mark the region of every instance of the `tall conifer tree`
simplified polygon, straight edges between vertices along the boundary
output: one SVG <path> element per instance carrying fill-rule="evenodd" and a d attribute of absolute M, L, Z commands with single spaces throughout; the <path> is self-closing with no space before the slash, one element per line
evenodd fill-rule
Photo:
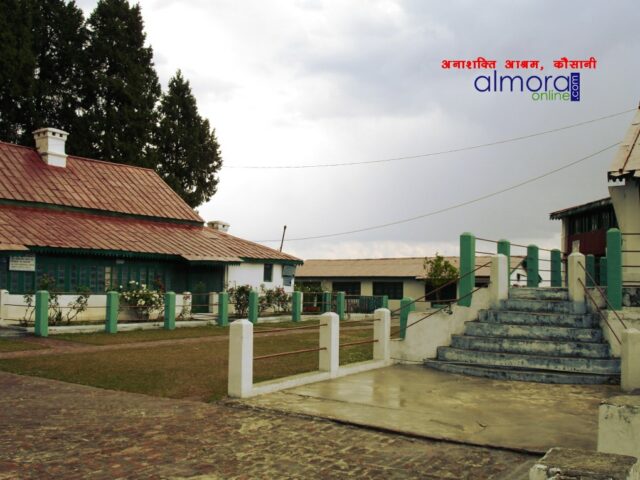
<path fill-rule="evenodd" d="M 179 70 L 169 82 L 168 90 L 162 97 L 159 109 L 159 122 L 155 137 L 156 151 L 155 150 L 156 169 L 163 178 L 190 206 L 195 207 L 207 201 L 215 194 L 218 182 L 216 175 L 222 164 L 220 149 L 215 134 L 215 130 L 211 128 L 208 120 L 201 117 L 189 83 Z"/>
<path fill-rule="evenodd" d="M 156 118 L 155 109 L 160 93 L 160 87 L 153 63 L 152 47 L 145 46 L 145 36 L 140 7 L 130 5 L 127 0 L 100 0 L 89 18 L 90 39 L 87 51 L 87 71 L 85 101 L 86 114 L 84 124 L 86 131 L 81 133 L 84 144 L 81 148 L 83 154 L 104 160 L 141 166 L 151 166 L 150 147 Z"/>

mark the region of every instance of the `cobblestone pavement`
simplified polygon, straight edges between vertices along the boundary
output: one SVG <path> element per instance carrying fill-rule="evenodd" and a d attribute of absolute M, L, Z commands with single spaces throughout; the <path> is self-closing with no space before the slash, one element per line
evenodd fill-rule
<path fill-rule="evenodd" d="M 199 479 L 346 478 L 493 479 L 497 480 L 535 458 L 525 454 L 403 437 L 319 420 L 261 411 L 232 402 L 213 404 L 165 399 L 99 389 L 37 378 L 0 373 L 0 479 L 98 479 L 195 478 Z"/>

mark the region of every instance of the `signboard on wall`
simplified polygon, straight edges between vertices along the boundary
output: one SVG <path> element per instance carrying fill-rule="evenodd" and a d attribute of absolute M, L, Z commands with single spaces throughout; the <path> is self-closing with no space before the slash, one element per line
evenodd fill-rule
<path fill-rule="evenodd" d="M 36 268 L 36 259 L 35 255 L 27 255 L 23 256 L 9 256 L 9 271 L 35 272 Z"/>

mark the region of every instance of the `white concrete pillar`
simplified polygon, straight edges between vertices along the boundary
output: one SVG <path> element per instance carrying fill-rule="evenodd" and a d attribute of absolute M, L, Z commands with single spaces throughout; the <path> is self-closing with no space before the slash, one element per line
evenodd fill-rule
<path fill-rule="evenodd" d="M 640 404 L 639 397 L 635 395 L 621 395 L 604 400 L 599 408 L 597 450 L 601 452 L 640 457 Z"/>
<path fill-rule="evenodd" d="M 374 340 L 378 340 L 373 345 L 373 359 L 377 360 L 390 361 L 390 329 L 391 317 L 390 310 L 385 308 L 379 308 L 374 311 L 373 336 Z"/>
<path fill-rule="evenodd" d="M 621 387 L 623 391 L 628 392 L 632 391 L 636 389 L 640 389 L 640 331 L 634 328 L 630 328 L 622 332 L 621 367 Z"/>
<path fill-rule="evenodd" d="M 209 293 L 208 306 L 208 312 L 211 313 L 217 313 L 218 296 L 218 292 L 211 292 Z"/>
<path fill-rule="evenodd" d="M 182 306 L 179 311 L 176 312 L 176 317 L 183 313 L 185 316 L 190 317 L 192 313 L 192 297 L 191 292 L 183 292 L 182 297 Z M 177 301 L 176 303 L 176 309 L 177 307 Z"/>
<path fill-rule="evenodd" d="M 509 291 L 509 267 L 507 263 L 507 257 L 501 253 L 496 255 L 492 256 L 491 264 L 489 289 L 490 293 L 490 301 L 493 307 L 499 307 L 501 300 L 507 300 Z"/>
<path fill-rule="evenodd" d="M 568 275 L 569 279 L 568 288 L 569 300 L 575 303 L 574 310 L 576 311 L 580 310 L 585 311 L 585 296 L 584 285 L 586 285 L 586 275 L 584 267 L 586 266 L 585 256 L 577 251 L 568 256 Z"/>
<path fill-rule="evenodd" d="M 624 184 L 619 184 L 608 187 L 620 231 L 623 233 L 622 239 L 623 243 L 622 247 L 626 252 L 622 253 L 622 265 L 640 265 L 640 235 L 624 235 L 624 233 L 636 233 L 640 232 L 640 216 L 638 212 L 640 208 L 640 182 L 636 179 L 627 179 Z M 640 268 L 622 268 L 623 283 L 636 283 L 640 282 Z"/>
<path fill-rule="evenodd" d="M 253 384 L 253 324 L 246 319 L 233 321 L 230 325 L 229 342 L 228 377 L 228 394 L 230 397 L 243 398 L 250 396 Z"/>
<path fill-rule="evenodd" d="M 0 320 L 3 320 L 7 318 L 7 308 L 6 304 L 8 300 L 9 291 L 4 289 L 0 289 Z"/>
<path fill-rule="evenodd" d="M 330 372 L 332 376 L 337 373 L 339 366 L 339 318 L 337 314 L 332 312 L 328 312 L 321 315 L 320 319 L 319 348 L 326 348 L 319 351 L 319 370 Z"/>

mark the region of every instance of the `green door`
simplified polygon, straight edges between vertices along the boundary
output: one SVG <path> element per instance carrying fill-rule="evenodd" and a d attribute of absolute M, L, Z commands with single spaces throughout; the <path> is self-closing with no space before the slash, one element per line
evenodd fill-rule
<path fill-rule="evenodd" d="M 192 313 L 207 313 L 209 310 L 208 305 L 210 292 L 219 292 L 222 290 L 224 274 L 224 267 L 220 266 L 199 266 L 195 267 L 191 267 L 189 274 L 189 290 L 192 294 Z"/>

